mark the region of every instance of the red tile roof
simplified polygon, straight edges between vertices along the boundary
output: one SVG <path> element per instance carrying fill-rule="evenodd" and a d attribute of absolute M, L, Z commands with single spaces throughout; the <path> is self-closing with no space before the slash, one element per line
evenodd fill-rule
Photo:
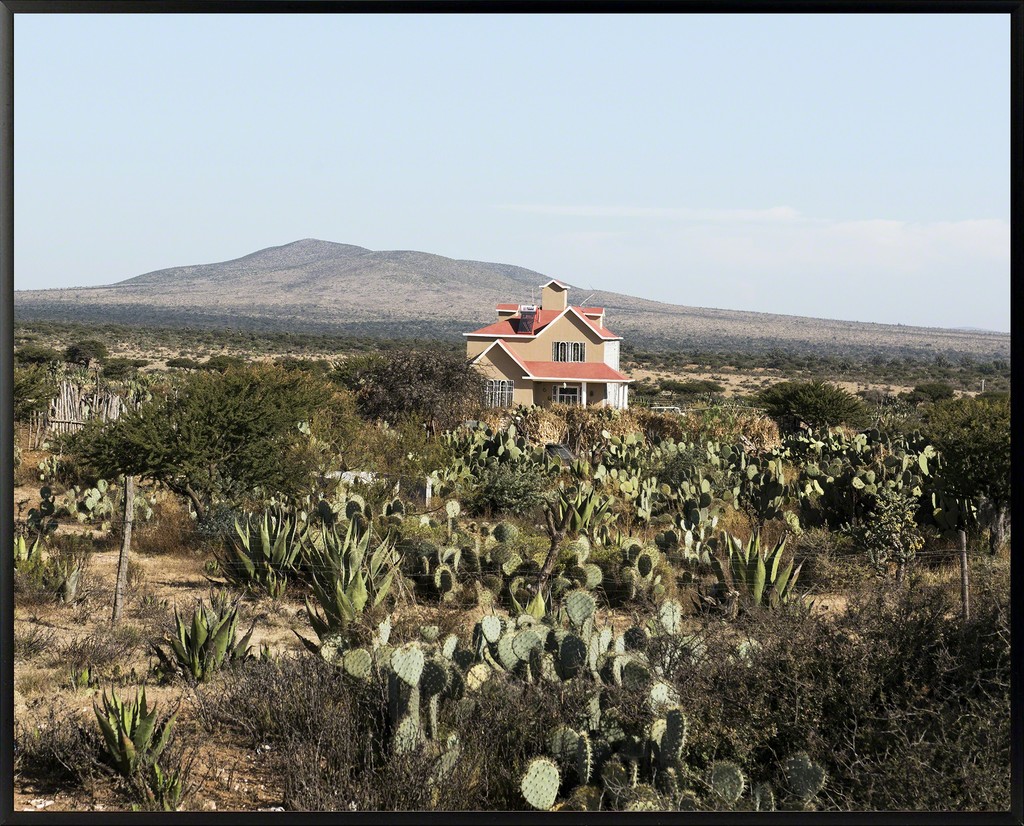
<path fill-rule="evenodd" d="M 579 363 L 563 362 L 527 361 L 523 363 L 532 377 L 537 379 L 548 378 L 560 380 L 597 381 L 631 381 L 628 377 L 603 362 L 583 362 Z"/>
<path fill-rule="evenodd" d="M 520 317 L 518 313 L 471 332 L 465 335 L 503 336 L 532 335 L 519 332 L 518 324 Z M 545 327 L 562 314 L 562 311 L 548 310 L 537 310 L 534 318 L 533 335 L 539 334 Z M 619 338 L 606 327 L 601 327 L 592 319 L 583 314 L 582 309 L 577 307 L 568 308 L 576 310 L 580 317 L 596 332 L 603 338 Z M 512 305 L 498 305 L 499 308 Z"/>
<path fill-rule="evenodd" d="M 472 364 L 489 353 L 492 348 L 496 347 L 502 350 L 527 374 L 530 372 L 524 361 L 509 347 L 499 338 L 486 348 L 482 352 L 472 359 Z"/>

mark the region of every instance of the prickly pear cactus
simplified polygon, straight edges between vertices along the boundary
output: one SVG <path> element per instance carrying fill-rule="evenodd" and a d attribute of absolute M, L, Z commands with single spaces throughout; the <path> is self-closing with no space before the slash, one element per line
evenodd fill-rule
<path fill-rule="evenodd" d="M 576 769 L 577 775 L 580 785 L 585 785 L 589 783 L 593 775 L 594 765 L 594 757 L 593 746 L 587 732 L 580 732 L 577 742 L 576 755 Z"/>
<path fill-rule="evenodd" d="M 731 805 L 736 803 L 743 794 L 746 784 L 746 778 L 738 765 L 729 761 L 720 761 L 713 766 L 709 782 L 712 789 L 722 800 Z"/>
<path fill-rule="evenodd" d="M 659 621 L 664 632 L 671 635 L 680 633 L 682 622 L 682 607 L 676 600 L 666 600 L 659 609 Z"/>
<path fill-rule="evenodd" d="M 517 526 L 511 523 L 504 521 L 495 526 L 493 533 L 494 538 L 501 543 L 511 542 L 518 538 L 519 534 L 519 530 Z"/>
<path fill-rule="evenodd" d="M 557 765 L 548 758 L 539 757 L 531 760 L 521 780 L 520 787 L 524 798 L 533 808 L 546 811 L 551 809 L 557 796 L 561 780 Z"/>
<path fill-rule="evenodd" d="M 813 799 L 822 789 L 826 783 L 827 777 L 825 770 L 818 764 L 812 760 L 806 752 L 798 752 L 785 759 L 784 768 L 788 785 L 793 794 L 806 803 Z"/>
<path fill-rule="evenodd" d="M 350 675 L 356 678 L 365 680 L 370 678 L 372 662 L 370 652 L 363 648 L 358 648 L 345 651 L 341 658 L 341 663 L 346 672 Z"/>
<path fill-rule="evenodd" d="M 577 589 L 568 593 L 564 600 L 565 609 L 571 623 L 577 628 L 581 628 L 588 619 L 592 618 L 596 610 L 596 602 L 591 594 L 581 589 Z"/>
<path fill-rule="evenodd" d="M 751 794 L 751 803 L 755 811 L 776 811 L 776 806 L 775 795 L 771 786 L 766 783 L 758 783 L 753 788 Z"/>
<path fill-rule="evenodd" d="M 433 697 L 444 691 L 449 686 L 449 668 L 441 661 L 431 659 L 424 664 L 419 681 L 420 690 L 425 697 Z"/>
<path fill-rule="evenodd" d="M 493 615 L 483 616 L 480 622 L 483 636 L 488 643 L 495 643 L 502 637 L 502 623 L 499 617 Z"/>
<path fill-rule="evenodd" d="M 408 644 L 393 651 L 390 661 L 391 666 L 396 676 L 408 685 L 413 687 L 418 686 L 425 662 L 423 651 L 418 647 L 412 644 Z"/>

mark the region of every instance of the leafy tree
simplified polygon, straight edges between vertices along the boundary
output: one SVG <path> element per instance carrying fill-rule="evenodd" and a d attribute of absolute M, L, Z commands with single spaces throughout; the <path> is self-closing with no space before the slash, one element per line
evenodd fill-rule
<path fill-rule="evenodd" d="M 31 343 L 23 345 L 16 350 L 14 354 L 14 359 L 17 364 L 47 364 L 53 362 L 58 362 L 62 360 L 61 354 L 49 347 Z"/>
<path fill-rule="evenodd" d="M 915 518 L 919 506 L 916 498 L 905 492 L 883 485 L 878 492 L 870 517 L 852 531 L 854 538 L 867 550 L 872 565 L 881 573 L 886 573 L 891 563 L 896 565 L 897 584 L 903 584 L 905 572 L 925 542 Z"/>
<path fill-rule="evenodd" d="M 778 418 L 793 417 L 806 423 L 815 429 L 843 425 L 858 427 L 866 425 L 868 420 L 867 408 L 860 399 L 835 385 L 824 381 L 798 382 L 786 381 L 768 387 L 758 394 L 757 399 L 769 415 Z"/>
<path fill-rule="evenodd" d="M 929 412 L 926 429 L 928 437 L 943 456 L 942 478 L 952 493 L 992 506 L 979 508 L 990 529 L 990 549 L 994 552 L 1001 546 L 1008 523 L 1011 486 L 1010 401 L 1008 396 L 989 398 L 959 398 L 939 402 Z"/>
<path fill-rule="evenodd" d="M 360 356 L 341 363 L 335 371 L 335 379 L 355 393 L 357 406 L 363 416 L 393 424 L 411 418 L 424 424 L 431 433 L 451 428 L 480 407 L 483 388 L 483 378 L 461 353 L 451 353 L 437 350 L 421 349 L 390 352 L 385 355 Z"/>
<path fill-rule="evenodd" d="M 182 369 L 196 369 L 200 367 L 200 363 L 191 358 L 181 357 L 176 357 L 167 360 L 165 365 L 169 368 Z"/>
<path fill-rule="evenodd" d="M 223 374 L 204 372 L 189 375 L 174 394 L 156 398 L 105 427 L 93 420 L 81 433 L 76 445 L 82 457 L 104 476 L 127 474 L 154 480 L 189 500 L 202 519 L 214 503 L 238 501 L 256 488 L 292 496 L 302 490 L 312 471 L 307 437 L 299 427 L 331 402 L 330 387 L 277 367 L 266 365 L 229 370 Z"/>
<path fill-rule="evenodd" d="M 219 354 L 210 357 L 204 362 L 197 365 L 199 369 L 210 370 L 223 373 L 230 369 L 240 367 L 246 363 L 244 358 L 231 355 Z"/>
<path fill-rule="evenodd" d="M 934 403 L 946 399 L 950 399 L 954 397 L 955 393 L 953 387 L 947 383 L 943 382 L 926 382 L 916 386 L 910 395 L 909 400 L 916 403 L 924 401 Z"/>
<path fill-rule="evenodd" d="M 56 393 L 56 384 L 54 378 L 44 366 L 37 364 L 33 364 L 26 366 L 15 366 L 14 373 L 13 391 L 14 401 L 14 420 L 19 421 L 25 421 L 29 419 L 32 413 L 45 410 Z"/>
<path fill-rule="evenodd" d="M 102 373 L 104 378 L 113 381 L 119 381 L 127 378 L 135 374 L 137 370 L 148 365 L 150 362 L 144 359 L 118 358 L 113 358 L 107 360 L 103 365 Z"/>
<path fill-rule="evenodd" d="M 101 362 L 107 357 L 108 351 L 104 343 L 95 339 L 83 339 L 71 344 L 65 351 L 65 360 L 70 363 L 83 365 L 89 367 L 95 362 Z"/>

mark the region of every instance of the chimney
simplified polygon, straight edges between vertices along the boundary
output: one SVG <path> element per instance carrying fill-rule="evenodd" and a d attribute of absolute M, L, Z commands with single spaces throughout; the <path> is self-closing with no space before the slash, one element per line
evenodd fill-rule
<path fill-rule="evenodd" d="M 542 303 L 541 308 L 545 311 L 551 310 L 556 312 L 560 312 L 566 309 L 568 305 L 567 293 L 569 288 L 554 279 L 542 286 Z"/>

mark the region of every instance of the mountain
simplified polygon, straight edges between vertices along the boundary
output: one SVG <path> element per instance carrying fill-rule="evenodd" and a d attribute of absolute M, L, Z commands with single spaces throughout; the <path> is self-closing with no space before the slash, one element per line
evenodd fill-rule
<path fill-rule="evenodd" d="M 225 262 L 177 267 L 150 272 L 108 286 L 52 290 L 15 291 L 15 318 L 136 324 L 327 332 L 367 336 L 459 339 L 461 333 L 492 322 L 496 302 L 528 302 L 538 295 L 537 287 L 553 277 L 513 265 L 454 259 L 417 251 L 374 251 L 357 246 L 306 238 Z M 1009 358 L 1009 334 L 897 326 L 682 306 L 611 292 L 573 289 L 569 300 L 608 308 L 607 325 L 632 345 L 659 349 L 750 350 L 781 349 L 859 355 L 882 353 L 919 356 L 954 353 L 986 358 Z"/>

